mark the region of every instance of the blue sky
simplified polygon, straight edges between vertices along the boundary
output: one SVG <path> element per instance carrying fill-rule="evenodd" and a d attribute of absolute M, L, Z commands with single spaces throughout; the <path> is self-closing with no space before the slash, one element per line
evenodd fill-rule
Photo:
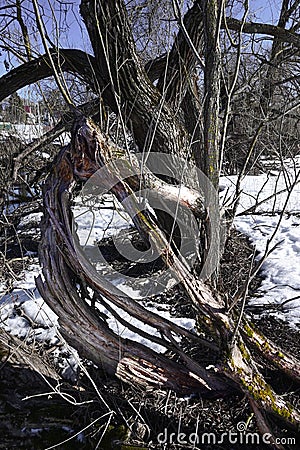
<path fill-rule="evenodd" d="M 249 5 L 251 10 L 255 11 L 255 21 L 260 22 L 265 22 L 275 24 L 278 22 L 281 6 L 282 0 L 249 0 Z"/>

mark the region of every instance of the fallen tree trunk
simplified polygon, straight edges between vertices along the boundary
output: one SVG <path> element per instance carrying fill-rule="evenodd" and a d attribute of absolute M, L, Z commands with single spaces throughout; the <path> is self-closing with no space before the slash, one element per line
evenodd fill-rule
<path fill-rule="evenodd" d="M 91 121 L 81 118 L 75 121 L 71 145 L 61 151 L 44 186 L 44 215 L 40 256 L 44 279 L 38 278 L 37 285 L 44 299 L 58 315 L 63 334 L 68 342 L 78 350 L 80 354 L 90 359 L 107 371 L 130 383 L 148 388 L 170 388 L 182 393 L 199 392 L 204 396 L 215 397 L 226 395 L 234 389 L 238 389 L 246 393 L 255 409 L 271 412 L 290 424 L 297 426 L 300 422 L 300 416 L 297 410 L 282 397 L 276 394 L 272 387 L 266 382 L 256 363 L 257 356 L 271 362 L 285 374 L 299 381 L 299 362 L 290 355 L 280 351 L 274 344 L 260 334 L 245 320 L 236 331 L 236 310 L 229 314 L 221 297 L 189 271 L 185 263 L 176 253 L 151 215 L 140 211 L 138 203 L 128 181 L 119 178 L 118 170 L 113 171 L 112 156 L 117 150 Z M 184 287 L 188 298 L 198 313 L 200 326 L 213 338 L 214 343 L 207 341 L 148 310 L 102 278 L 88 261 L 78 253 L 72 232 L 71 200 L 78 183 L 87 180 L 102 166 L 106 167 L 104 183 L 112 187 L 111 191 L 123 204 L 143 238 L 150 241 L 157 249 L 164 261 Z M 110 304 L 110 311 L 122 322 L 122 313 L 115 311 L 116 306 L 139 321 L 140 326 L 127 325 L 129 329 L 145 338 L 177 354 L 177 360 L 173 361 L 143 345 L 121 337 L 110 330 L 105 320 L 88 304 L 92 297 L 88 294 L 87 287 L 91 288 L 97 301 L 105 305 Z M 219 353 L 219 363 L 209 369 L 202 367 L 201 362 L 192 359 L 181 349 L 179 340 L 183 337 L 195 340 Z M 153 335 L 142 330 L 144 322 L 153 328 Z M 266 423 L 261 423 L 261 428 L 266 429 Z"/>
<path fill-rule="evenodd" d="M 97 363 L 110 373 L 122 374 L 122 378 L 135 384 L 169 388 L 182 392 L 201 392 L 205 395 L 217 394 L 221 395 L 228 392 L 228 387 L 213 374 L 208 373 L 194 362 L 190 362 L 191 368 L 177 364 L 141 345 L 121 338 L 111 331 L 103 320 L 86 304 L 84 294 L 75 287 L 76 281 L 82 280 L 94 289 L 101 300 L 101 295 L 142 322 L 150 325 L 160 333 L 161 337 L 143 334 L 147 338 L 173 351 L 178 349 L 172 334 L 191 338 L 198 340 L 197 336 L 145 309 L 109 283 L 103 286 L 103 281 L 88 261 L 83 262 L 74 248 L 70 219 L 70 204 L 72 188 L 76 186 L 73 171 L 78 173 L 78 163 L 75 170 L 70 159 L 76 160 L 76 150 L 72 153 L 72 147 L 62 151 L 57 160 L 52 173 L 44 187 L 45 215 L 42 226 L 43 237 L 40 249 L 40 259 L 43 270 L 44 282 L 40 276 L 37 280 L 37 286 L 43 298 L 59 316 L 63 334 L 68 342 L 79 350 L 81 354 Z M 183 355 L 188 367 L 188 358 Z"/>

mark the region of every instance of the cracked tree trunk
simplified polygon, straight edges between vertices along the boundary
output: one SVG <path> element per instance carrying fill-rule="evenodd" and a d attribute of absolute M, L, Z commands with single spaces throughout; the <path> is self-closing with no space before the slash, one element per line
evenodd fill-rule
<path fill-rule="evenodd" d="M 111 178 L 116 181 L 111 191 L 119 201 L 126 198 L 125 207 L 134 219 L 135 225 L 142 235 L 150 238 L 164 260 L 181 282 L 191 303 L 199 314 L 199 322 L 214 340 L 214 347 L 220 356 L 218 365 L 209 369 L 189 357 L 180 346 L 180 338 L 185 337 L 197 341 L 198 336 L 173 324 L 143 307 L 136 301 L 125 295 L 108 282 L 104 282 L 92 265 L 78 254 L 74 246 L 72 226 L 71 200 L 77 184 L 88 179 L 105 164 L 109 163 L 119 151 L 100 131 L 91 121 L 81 118 L 76 120 L 73 129 L 72 144 L 61 152 L 44 187 L 44 215 L 40 256 L 44 276 L 38 278 L 37 285 L 44 299 L 58 315 L 62 331 L 67 341 L 77 349 L 81 355 L 90 359 L 107 371 L 130 383 L 146 388 L 170 388 L 182 393 L 200 392 L 204 396 L 211 398 L 225 395 L 236 389 L 245 392 L 256 408 L 276 415 L 291 425 L 298 426 L 300 419 L 298 411 L 282 397 L 278 395 L 266 381 L 258 369 L 256 362 L 257 357 L 270 361 L 287 376 L 299 381 L 299 361 L 277 348 L 274 344 L 254 330 L 248 322 L 244 321 L 239 330 L 235 330 L 235 312 L 229 314 L 226 310 L 222 298 L 196 277 L 190 273 L 174 252 L 159 227 L 147 213 L 140 213 L 130 184 L 118 178 L 118 174 L 111 169 L 106 172 L 107 181 L 111 186 Z M 111 305 L 110 311 L 119 320 L 123 315 L 115 310 L 114 306 L 128 312 L 140 322 L 141 327 L 127 326 L 148 340 L 159 344 L 177 355 L 176 360 L 171 360 L 165 355 L 156 352 L 143 345 L 116 335 L 90 305 L 87 290 L 79 287 L 82 283 L 93 290 L 98 302 Z M 160 333 L 149 334 L 143 331 L 144 322 Z M 199 340 L 202 345 L 212 345 L 205 341 Z"/>
<path fill-rule="evenodd" d="M 160 332 L 161 338 L 143 333 L 145 337 L 171 350 L 181 353 L 174 342 L 174 336 L 187 337 L 198 340 L 196 335 L 163 319 L 156 314 L 150 312 L 109 283 L 105 285 L 91 264 L 79 258 L 74 246 L 71 223 L 70 203 L 72 191 L 76 187 L 75 172 L 82 181 L 92 175 L 99 167 L 96 162 L 95 152 L 97 147 L 96 142 L 105 150 L 105 140 L 97 141 L 92 138 L 93 131 L 87 124 L 85 129 L 80 127 L 81 132 L 88 132 L 84 147 L 80 143 L 82 139 L 75 140 L 75 145 L 63 150 L 58 158 L 51 174 L 44 187 L 44 210 L 45 214 L 42 226 L 42 240 L 40 250 L 40 259 L 43 270 L 43 278 L 37 278 L 37 286 L 43 298 L 59 316 L 63 334 L 68 342 L 76 348 L 84 356 L 92 360 L 106 371 L 115 374 L 128 382 L 146 387 L 167 388 L 182 392 L 199 392 L 207 396 L 222 395 L 229 391 L 226 384 L 220 382 L 214 374 L 210 374 L 194 362 L 189 362 L 184 354 L 185 364 L 176 363 L 140 344 L 120 337 L 111 331 L 106 322 L 97 315 L 86 303 L 86 293 L 75 286 L 82 279 L 86 285 L 92 287 L 100 302 L 102 297 L 129 313 L 142 323 L 147 323 Z M 113 191 L 116 196 L 123 195 L 124 186 L 121 181 Z M 75 128 L 75 134 L 80 129 Z"/>

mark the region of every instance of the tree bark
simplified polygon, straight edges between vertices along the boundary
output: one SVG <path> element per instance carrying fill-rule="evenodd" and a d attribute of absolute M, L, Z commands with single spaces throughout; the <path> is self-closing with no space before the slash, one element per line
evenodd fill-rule
<path fill-rule="evenodd" d="M 110 142 L 92 122 L 73 111 L 75 115 L 71 144 L 60 152 L 44 185 L 44 215 L 40 256 L 43 273 L 37 280 L 37 285 L 44 299 L 58 315 L 62 332 L 69 343 L 75 347 L 81 355 L 93 361 L 100 367 L 126 381 L 144 387 L 173 389 L 181 393 L 199 392 L 205 397 L 216 397 L 226 395 L 234 389 L 247 394 L 254 409 L 273 413 L 286 422 L 295 426 L 299 423 L 299 412 L 267 384 L 260 371 L 260 360 L 271 362 L 281 373 L 299 381 L 299 362 L 258 333 L 246 320 L 240 322 L 237 311 L 229 312 L 222 297 L 189 270 L 183 259 L 151 214 L 140 210 L 134 190 L 143 185 L 175 200 L 188 205 L 202 219 L 205 212 L 202 196 L 188 189 L 182 194 L 173 186 L 159 180 L 146 169 L 147 178 L 143 180 L 139 173 L 124 181 L 110 165 L 105 176 L 110 190 L 119 201 L 126 199 L 126 208 L 142 238 L 151 241 L 166 265 L 181 283 L 188 301 L 197 312 L 199 325 L 210 339 L 204 339 L 150 311 L 99 276 L 91 264 L 79 255 L 73 237 L 71 203 L 78 187 L 104 166 L 111 162 L 111 155 L 119 156 L 120 150 Z M 125 125 L 131 129 L 141 152 L 156 151 L 186 155 L 190 145 L 189 136 L 197 122 L 197 113 L 189 117 L 185 105 L 185 123 L 174 110 L 182 104 L 178 91 L 188 94 L 188 78 L 182 77 L 173 65 L 166 68 L 173 80 L 165 90 L 161 77 L 159 83 L 160 91 L 151 82 L 136 53 L 124 2 L 104 0 L 81 0 L 81 10 L 94 50 L 95 58 L 77 50 L 52 51 L 55 62 L 61 69 L 80 75 L 104 99 L 106 104 L 123 119 Z M 220 53 L 218 39 L 221 22 L 219 0 L 195 2 L 194 11 L 202 5 L 202 16 L 193 23 L 193 13 L 188 13 L 184 25 L 191 30 L 192 42 L 196 50 L 201 47 L 202 34 L 196 37 L 196 30 L 202 29 L 203 17 L 205 60 L 204 145 L 204 165 L 197 161 L 217 189 L 219 172 L 218 131 Z M 16 89 L 53 74 L 47 57 L 43 56 L 21 66 L 0 79 L 0 90 L 3 98 Z M 167 349 L 176 359 L 157 353 L 145 346 L 119 336 L 110 329 L 104 317 L 91 306 L 93 299 L 104 304 L 120 323 L 126 322 L 118 308 L 136 318 L 141 327 L 128 323 L 127 327 L 142 337 Z M 179 341 L 185 337 L 217 352 L 218 363 L 208 369 L 184 352 Z M 179 36 L 170 56 L 174 62 L 179 54 L 184 57 L 181 68 L 192 70 L 195 64 L 195 53 L 188 39 Z M 297 35 L 281 28 L 257 24 L 244 24 L 244 32 L 271 32 L 278 37 L 299 46 Z M 230 29 L 240 29 L 240 22 L 229 18 L 227 22 Z M 150 325 L 154 331 L 153 335 L 143 330 L 143 324 Z"/>
<path fill-rule="evenodd" d="M 204 76 L 204 105 L 203 109 L 204 137 L 205 173 L 216 189 L 219 187 L 219 116 L 220 94 L 220 70 L 221 56 L 219 42 L 219 25 L 221 9 L 219 0 L 208 1 L 204 0 L 201 3 L 204 19 L 205 53 L 205 64 L 206 68 Z"/>
<path fill-rule="evenodd" d="M 165 65 L 162 70 L 158 79 L 157 87 L 164 96 L 166 100 L 173 108 L 177 114 L 180 110 L 182 101 L 185 97 L 190 82 L 191 74 L 194 73 L 196 64 L 200 62 L 197 55 L 202 56 L 203 50 L 203 19 L 199 1 L 195 1 L 193 6 L 188 11 L 182 21 L 179 10 L 177 19 L 180 30 L 174 41 L 171 51 L 165 59 Z"/>
<path fill-rule="evenodd" d="M 283 75 L 282 67 L 280 67 L 281 63 L 284 59 L 285 52 L 284 49 L 284 43 L 276 36 L 273 41 L 269 63 L 266 72 L 263 82 L 262 91 L 260 97 L 260 106 L 263 113 L 266 118 L 270 110 L 270 104 L 272 101 L 275 91 L 276 87 L 276 83 L 282 79 Z M 289 19 L 289 15 L 288 10 L 289 0 L 282 0 L 282 4 L 280 16 L 278 22 L 278 27 L 285 29 Z"/>
<path fill-rule="evenodd" d="M 252 22 L 246 22 L 243 26 L 243 32 L 250 34 L 258 34 L 269 35 L 274 37 L 283 42 L 289 43 L 299 49 L 300 47 L 300 38 L 299 34 L 281 27 L 279 26 L 269 24 Z M 226 17 L 226 24 L 230 30 L 238 31 L 241 29 L 242 23 L 240 20 L 234 18 L 230 18 Z M 225 24 L 223 23 L 221 28 L 225 28 Z"/>
<path fill-rule="evenodd" d="M 124 2 L 120 0 L 114 2 L 103 0 L 96 2 L 88 0 L 81 0 L 81 12 L 92 43 L 97 63 L 97 69 L 96 73 L 110 85 L 113 92 L 119 113 L 123 118 L 125 123 L 130 123 L 137 144 L 141 152 L 160 151 L 171 154 L 184 154 L 187 146 L 186 133 L 181 124 L 175 120 L 174 112 L 168 105 L 154 86 L 150 81 L 144 68 L 141 64 L 136 53 Z"/>

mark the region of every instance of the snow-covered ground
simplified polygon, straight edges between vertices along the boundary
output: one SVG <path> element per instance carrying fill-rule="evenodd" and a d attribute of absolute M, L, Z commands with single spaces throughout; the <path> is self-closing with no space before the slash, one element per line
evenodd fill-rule
<path fill-rule="evenodd" d="M 262 256 L 271 237 L 270 248 L 276 246 L 262 266 L 263 281 L 257 296 L 250 301 L 250 305 L 273 305 L 267 312 L 277 314 L 295 327 L 300 324 L 300 184 L 295 185 L 291 194 L 288 194 L 290 186 L 297 177 L 297 169 L 294 164 L 287 162 L 288 170 L 284 173 L 275 170 L 269 175 L 247 176 L 242 183 L 242 192 L 237 216 L 234 223 L 237 229 L 248 235 L 259 253 L 258 258 Z M 32 263 L 20 279 L 14 283 L 14 289 L 9 293 L 4 294 L 4 286 L 0 287 L 0 310 L 1 326 L 13 334 L 31 341 L 46 342 L 49 347 L 60 344 L 60 352 L 57 352 L 57 357 L 61 364 L 63 375 L 73 377 L 79 357 L 61 339 L 59 332 L 58 319 L 41 298 L 36 288 L 34 279 L 41 272 L 35 257 Z M 95 214 L 87 206 L 83 208 L 79 203 L 74 207 L 74 214 L 78 228 L 78 236 L 82 244 L 93 244 L 105 236 L 113 235 L 122 228 L 127 228 L 131 225 L 129 217 L 121 211 L 113 211 L 111 200 L 107 198 L 105 202 Z M 143 339 L 118 322 L 104 306 L 100 310 L 107 315 L 109 326 L 122 337 L 137 340 Z M 230 196 L 234 190 L 237 177 L 222 177 L 221 182 L 223 189 L 221 196 L 223 202 L 230 203 Z M 168 305 L 160 305 L 159 314 L 189 329 L 194 327 L 194 321 L 186 318 L 172 318 Z M 138 297 L 138 293 L 124 284 L 120 278 L 115 280 L 115 285 L 133 297 Z M 141 327 L 151 334 L 154 330 L 145 326 L 122 313 L 124 319 L 137 327 Z M 153 311 L 156 307 L 144 301 L 143 305 Z M 247 213 L 253 205 L 257 205 L 255 213 Z M 152 343 L 152 347 L 158 351 L 164 351 L 161 347 Z M 38 220 L 40 216 L 34 215 L 26 220 Z M 281 217 L 280 212 L 285 206 L 285 214 Z M 148 346 L 149 341 L 141 340 Z M 274 192 L 280 193 L 274 196 Z"/>
<path fill-rule="evenodd" d="M 23 339 L 28 343 L 35 343 L 46 344 L 48 348 L 52 350 L 57 363 L 60 368 L 62 377 L 69 379 L 75 379 L 77 375 L 77 369 L 79 358 L 76 351 L 68 346 L 62 337 L 60 336 L 57 316 L 53 312 L 45 303 L 41 297 L 35 285 L 35 278 L 40 274 L 40 267 L 36 258 L 32 258 L 32 263 L 28 269 L 24 271 L 19 280 L 15 281 L 13 291 L 1 297 L 0 298 L 0 326 L 10 333 Z"/>
<path fill-rule="evenodd" d="M 7 129 L 4 128 L 0 132 L 0 140 L 4 140 L 13 136 L 19 138 L 23 142 L 28 143 L 35 139 L 40 138 L 44 134 L 45 130 L 45 126 L 38 124 L 13 124 L 7 123 Z"/>
<path fill-rule="evenodd" d="M 290 325 L 299 326 L 300 322 L 300 157 L 276 163 L 277 170 L 273 169 L 270 173 L 253 176 L 246 176 L 241 183 L 241 196 L 234 224 L 237 229 L 248 236 L 258 252 L 257 260 L 263 257 L 268 244 L 270 249 L 277 245 L 264 262 L 261 271 L 263 280 L 258 292 L 258 297 L 250 300 L 250 305 L 268 305 L 267 312 L 277 315 L 282 319 L 287 320 Z M 238 176 L 231 176 L 221 178 L 222 191 L 221 197 L 225 205 L 230 203 L 232 194 L 235 190 Z"/>
<path fill-rule="evenodd" d="M 270 244 L 270 248 L 276 246 L 263 264 L 261 272 L 263 279 L 257 294 L 261 296 L 251 299 L 250 305 L 256 305 L 261 306 L 265 304 L 271 309 L 265 310 L 276 315 L 282 319 L 288 321 L 290 325 L 300 325 L 300 216 L 291 215 L 283 217 L 276 233 Z M 239 216 L 235 221 L 235 225 L 237 229 L 248 236 L 259 253 L 258 258 L 264 255 L 267 243 L 277 228 L 279 219 L 278 215 L 273 216 L 259 215 Z"/>
<path fill-rule="evenodd" d="M 44 135 L 44 133 L 51 128 L 41 124 L 24 124 L 26 123 L 18 124 L 9 124 L 11 123 L 3 124 L 0 130 L 0 140 L 5 140 L 10 138 L 13 136 L 19 139 L 24 143 L 29 143 L 36 139 L 37 139 Z M 54 144 L 62 146 L 68 144 L 70 141 L 70 132 L 64 132 L 57 138 L 53 142 Z"/>

